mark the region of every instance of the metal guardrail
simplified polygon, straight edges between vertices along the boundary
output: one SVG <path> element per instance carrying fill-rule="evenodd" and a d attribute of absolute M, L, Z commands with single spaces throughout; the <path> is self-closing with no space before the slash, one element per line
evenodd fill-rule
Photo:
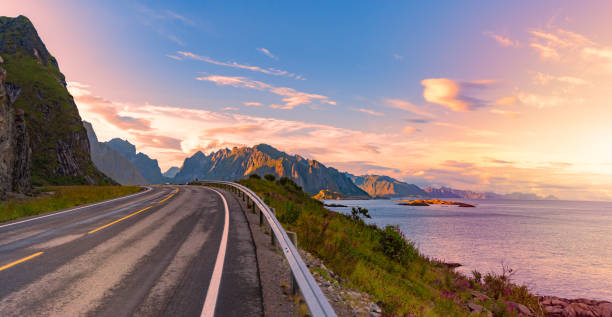
<path fill-rule="evenodd" d="M 335 317 L 337 315 L 331 306 L 307 267 L 300 255 L 297 249 L 293 244 L 270 208 L 264 203 L 262 199 L 251 190 L 245 186 L 234 182 L 224 181 L 205 181 L 202 183 L 214 185 L 221 185 L 233 190 L 244 195 L 250 199 L 260 212 L 260 220 L 262 214 L 268 223 L 290 267 L 294 280 L 297 284 L 302 295 L 311 314 L 316 317 L 323 316 Z"/>

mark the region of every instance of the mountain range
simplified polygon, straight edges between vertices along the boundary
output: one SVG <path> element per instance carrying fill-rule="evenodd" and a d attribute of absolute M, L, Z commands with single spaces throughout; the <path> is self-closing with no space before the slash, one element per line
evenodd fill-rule
<path fill-rule="evenodd" d="M 238 180 L 253 174 L 263 175 L 272 174 L 277 178 L 288 177 L 292 179 L 308 193 L 320 199 L 335 199 L 352 198 L 356 199 L 373 198 L 394 198 L 407 197 L 430 198 L 455 198 L 475 200 L 500 199 L 509 199 L 530 200 L 557 199 L 553 196 L 542 197 L 535 194 L 515 193 L 509 194 L 485 193 L 442 187 L 438 188 L 428 187 L 423 189 L 413 184 L 406 183 L 385 175 L 353 175 L 325 165 L 315 160 L 306 159 L 298 155 L 290 155 L 266 144 L 261 144 L 251 147 L 240 147 L 218 150 L 207 155 L 200 151 L 184 160 L 182 167 L 172 167 L 162 174 L 157 161 L 142 153 L 137 153 L 135 146 L 126 140 L 116 139 L 106 142 L 98 142 L 92 129 L 90 142 L 92 146 L 92 159 L 99 168 L 118 182 L 139 184 L 136 171 L 140 173 L 148 183 L 155 184 L 169 182 L 178 184 L 187 183 L 194 180 Z M 101 153 L 106 153 L 106 160 L 124 164 L 122 168 L 113 168 L 112 164 L 105 166 L 99 157 L 95 157 Z M 121 171 L 131 171 L 132 178 L 128 178 L 124 175 L 114 176 Z M 116 155 L 122 156 L 125 160 L 117 159 Z M 86 128 L 90 129 L 90 125 L 85 123 Z M 99 148 L 107 149 L 102 152 Z"/>
<path fill-rule="evenodd" d="M 136 148 L 129 141 L 115 138 L 105 143 L 108 146 L 121 154 L 134 164 L 134 165 L 148 182 L 152 184 L 161 184 L 170 181 L 169 179 L 163 176 L 157 160 L 156 159 L 152 159 L 147 155 L 141 152 L 136 153 Z"/>
<path fill-rule="evenodd" d="M 291 178 L 308 193 L 314 195 L 322 189 L 327 189 L 350 196 L 359 196 L 368 197 L 367 193 L 355 185 L 348 176 L 331 167 L 327 167 L 316 160 L 306 159 L 298 155 L 290 155 L 265 144 L 261 144 L 251 147 L 238 147 L 231 149 L 223 149 L 206 155 L 199 151 L 185 160 L 180 170 L 172 181 L 176 183 L 182 183 L 197 179 L 236 180 L 254 174 L 258 174 L 262 176 L 266 174 L 274 174 L 277 178 L 284 177 Z"/>
<path fill-rule="evenodd" d="M 491 199 L 500 200 L 555 200 L 559 199 L 551 195 L 545 196 L 529 193 L 524 193 L 516 192 L 508 194 L 499 194 L 491 192 L 476 192 L 464 190 L 460 190 L 447 187 L 434 188 L 432 187 L 428 187 L 423 190 L 429 194 L 429 196 L 437 198 L 458 198 L 476 200 L 487 200 Z"/>
<path fill-rule="evenodd" d="M 145 185 L 149 183 L 143 176 L 137 167 L 128 159 L 122 154 L 104 142 L 99 142 L 91 124 L 89 122 L 83 121 L 83 123 L 86 129 L 90 145 L 91 159 L 96 167 L 105 174 L 122 185 Z"/>
<path fill-rule="evenodd" d="M 356 176 L 346 173 L 356 185 L 363 190 L 368 193 L 371 197 L 378 198 L 405 197 L 409 196 L 422 197 L 429 197 L 428 193 L 415 185 L 402 182 L 388 176 L 380 175 L 366 175 Z"/>

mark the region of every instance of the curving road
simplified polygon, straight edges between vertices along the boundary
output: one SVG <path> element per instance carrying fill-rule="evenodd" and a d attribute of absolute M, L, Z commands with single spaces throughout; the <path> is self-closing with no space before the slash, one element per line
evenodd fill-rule
<path fill-rule="evenodd" d="M 129 197 L 12 222 L 0 224 L 0 316 L 259 316 L 263 315 L 262 298 L 255 249 L 246 219 L 235 196 L 221 190 L 197 186 L 157 186 Z"/>

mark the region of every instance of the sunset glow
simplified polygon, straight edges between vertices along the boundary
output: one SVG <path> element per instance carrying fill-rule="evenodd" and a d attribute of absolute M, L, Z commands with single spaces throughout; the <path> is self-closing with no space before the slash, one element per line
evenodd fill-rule
<path fill-rule="evenodd" d="M 178 165 L 198 150 L 207 153 L 221 148 L 266 143 L 292 154 L 298 154 L 355 174 L 385 174 L 416 185 L 442 185 L 471 190 L 507 193 L 517 191 L 557 196 L 562 199 L 612 200 L 612 36 L 612 3 L 606 1 L 578 2 L 543 1 L 535 3 L 457 2 L 441 7 L 431 4 L 370 2 L 343 8 L 341 17 L 306 3 L 277 3 L 274 8 L 260 9 L 258 2 L 245 3 L 229 17 L 217 13 L 233 9 L 209 4 L 174 4 L 167 2 L 106 2 L 90 5 L 78 2 L 3 1 L 3 16 L 27 15 L 39 31 L 50 52 L 56 57 L 83 119 L 91 122 L 100 140 L 105 141 L 115 137 L 127 139 L 141 151 L 158 160 L 163 170 Z M 339 9 L 328 3 L 329 11 Z"/>

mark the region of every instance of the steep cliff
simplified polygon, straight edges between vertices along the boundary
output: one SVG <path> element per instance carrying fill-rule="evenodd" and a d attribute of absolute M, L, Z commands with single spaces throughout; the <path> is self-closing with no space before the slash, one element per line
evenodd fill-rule
<path fill-rule="evenodd" d="M 0 54 L 4 61 L 3 67 L 7 70 L 6 85 L 10 86 L 16 97 L 13 104 L 17 114 L 23 112 L 25 125 L 32 153 L 31 160 L 31 177 L 33 185 L 58 184 L 104 184 L 113 182 L 94 167 L 90 157 L 88 139 L 75 103 L 66 88 L 66 83 L 63 75 L 60 71 L 56 60 L 47 50 L 29 19 L 23 16 L 15 18 L 0 17 Z"/>
<path fill-rule="evenodd" d="M 4 199 L 7 192 L 28 193 L 31 188 L 30 168 L 31 160 L 31 150 L 29 144 L 29 140 L 24 118 L 24 111 L 13 108 L 13 103 L 20 92 L 13 86 L 5 83 L 6 71 L 2 68 L 3 60 L 0 55 L 0 199 Z"/>
<path fill-rule="evenodd" d="M 410 196 L 427 197 L 428 193 L 415 185 L 402 182 L 388 176 L 374 175 L 368 175 L 356 176 L 350 175 L 351 178 L 356 185 L 373 197 L 383 197 L 387 198 L 392 197 L 405 197 Z"/>
<path fill-rule="evenodd" d="M 95 166 L 106 175 L 122 185 L 144 185 L 148 183 L 134 164 L 120 153 L 104 143 L 99 142 L 91 124 L 89 122 L 83 121 L 88 136 L 90 147 L 91 158 Z"/>
<path fill-rule="evenodd" d="M 315 160 L 306 159 L 298 155 L 289 155 L 265 144 L 261 144 L 253 147 L 244 147 L 220 150 L 207 156 L 201 152 L 197 152 L 191 157 L 186 159 L 180 171 L 174 178 L 174 182 L 181 183 L 188 182 L 195 179 L 204 180 L 208 179 L 221 180 L 237 180 L 252 174 L 258 174 L 262 176 L 266 174 L 272 174 L 281 177 L 288 177 L 292 179 L 308 193 L 314 195 L 324 188 L 349 196 L 359 196 L 368 197 L 367 193 L 360 189 L 344 174 L 333 168 L 326 166 Z"/>
<path fill-rule="evenodd" d="M 169 179 L 163 176 L 160 168 L 156 159 L 152 159 L 147 155 L 141 152 L 137 153 L 135 146 L 130 143 L 129 141 L 116 138 L 104 143 L 111 148 L 122 154 L 125 157 L 132 162 L 134 166 L 138 169 L 142 176 L 151 184 L 161 184 L 169 181 Z"/>

